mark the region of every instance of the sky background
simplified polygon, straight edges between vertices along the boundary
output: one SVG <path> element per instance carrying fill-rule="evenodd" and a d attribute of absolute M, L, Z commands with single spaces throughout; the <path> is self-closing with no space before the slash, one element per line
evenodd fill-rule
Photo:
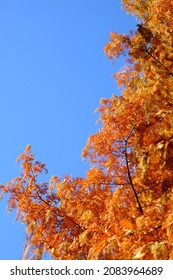
<path fill-rule="evenodd" d="M 99 100 L 103 97 L 107 98 L 113 94 L 120 94 L 112 75 L 123 65 L 120 59 L 113 65 L 106 57 L 103 50 L 105 45 L 109 40 L 109 35 L 112 30 L 122 33 L 128 33 L 130 29 L 136 29 L 136 20 L 121 10 L 121 0 L 36 0 L 5 0 L 0 0 L 0 116 L 1 128 L 0 151 L 0 183 L 4 184 L 20 174 L 20 164 L 16 164 L 16 157 L 23 152 L 27 144 L 31 145 L 36 160 L 46 163 L 48 174 L 43 178 L 48 182 L 52 175 L 62 176 L 68 173 L 73 177 L 84 176 L 89 164 L 82 161 L 81 153 L 89 136 L 98 130 L 97 120 L 99 115 L 93 112 L 99 107 Z M 25 227 L 18 222 L 14 222 L 15 212 L 9 215 L 6 211 L 7 198 L 0 201 L 0 259 L 12 260 L 22 259 L 25 231 Z"/>

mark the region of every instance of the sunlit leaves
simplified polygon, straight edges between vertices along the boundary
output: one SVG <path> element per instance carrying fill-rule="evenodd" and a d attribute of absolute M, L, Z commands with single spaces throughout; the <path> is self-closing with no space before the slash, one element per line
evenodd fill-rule
<path fill-rule="evenodd" d="M 18 209 L 16 219 L 26 224 L 26 239 L 23 259 L 41 259 L 43 252 L 49 252 L 50 256 L 55 259 L 173 259 L 173 160 L 173 26 L 173 4 L 171 0 L 152 0 L 148 1 L 138 0 L 122 0 L 123 6 L 128 13 L 136 16 L 138 25 L 135 31 L 131 31 L 127 34 L 110 33 L 110 41 L 105 47 L 105 53 L 109 58 L 114 60 L 123 54 L 126 58 L 124 67 L 113 75 L 122 91 L 121 96 L 113 95 L 109 98 L 100 100 L 100 106 L 96 111 L 100 113 L 99 121 L 102 126 L 98 132 L 90 136 L 82 153 L 83 158 L 90 161 L 91 166 L 87 172 L 85 178 L 73 178 L 69 175 L 61 176 L 52 176 L 49 183 L 39 182 L 39 175 L 43 172 L 48 172 L 44 164 L 35 160 L 29 144 L 17 160 L 21 162 L 22 174 L 0 188 L 1 196 L 9 193 L 8 210 Z"/>

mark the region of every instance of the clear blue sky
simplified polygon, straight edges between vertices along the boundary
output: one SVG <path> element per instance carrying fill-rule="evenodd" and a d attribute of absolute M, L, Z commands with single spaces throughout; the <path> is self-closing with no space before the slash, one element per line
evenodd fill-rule
<path fill-rule="evenodd" d="M 36 159 L 45 163 L 49 171 L 45 178 L 47 182 L 52 175 L 64 175 L 68 173 L 73 177 L 84 176 L 89 165 L 81 160 L 81 152 L 90 134 L 96 132 L 98 128 L 96 121 L 100 115 L 93 113 L 98 106 L 100 98 L 105 97 L 118 93 L 115 82 L 112 78 L 112 74 L 118 70 L 122 65 L 121 59 L 113 65 L 105 56 L 103 50 L 104 46 L 109 40 L 109 33 L 114 30 L 123 33 L 135 28 L 136 21 L 121 10 L 121 0 L 115 0 L 36 0 L 24 1 L 20 0 L 0 0 L 0 115 L 1 129 L 0 152 L 0 183 L 4 184 L 20 174 L 19 166 L 15 162 L 18 155 L 22 153 L 27 144 L 31 145 Z M 6 199 L 0 202 L 0 259 L 21 259 L 23 250 L 24 236 L 24 226 L 14 222 L 15 213 L 7 214 L 6 209 Z"/>

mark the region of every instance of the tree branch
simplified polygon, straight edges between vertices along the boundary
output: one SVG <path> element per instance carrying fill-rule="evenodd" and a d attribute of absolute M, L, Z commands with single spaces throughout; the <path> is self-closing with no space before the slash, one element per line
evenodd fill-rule
<path fill-rule="evenodd" d="M 148 55 L 150 56 L 159 64 L 169 73 L 169 75 L 173 76 L 173 73 L 171 72 L 170 71 L 166 66 L 162 63 L 154 56 L 153 56 L 151 52 L 146 48 L 145 50 Z"/>
<path fill-rule="evenodd" d="M 83 230 L 87 229 L 81 226 L 76 222 L 74 221 L 72 217 L 68 216 L 64 211 L 58 208 L 57 207 L 58 213 L 59 216 L 67 219 L 76 226 L 81 229 L 85 229 Z M 37 191 L 38 196 L 40 199 L 42 201 L 50 207 L 53 207 L 50 203 L 43 199 Z M 62 214 L 59 213 L 61 212 Z"/>
<path fill-rule="evenodd" d="M 138 198 L 138 196 L 132 181 L 130 170 L 128 162 L 127 146 L 127 140 L 125 140 L 125 156 L 127 171 L 129 181 L 135 196 L 137 202 L 139 207 L 139 209 L 142 215 L 143 215 L 143 211 L 142 207 Z"/>

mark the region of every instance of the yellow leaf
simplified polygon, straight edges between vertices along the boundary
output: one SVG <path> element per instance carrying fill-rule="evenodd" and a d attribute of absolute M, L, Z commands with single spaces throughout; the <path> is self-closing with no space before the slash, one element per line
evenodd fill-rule
<path fill-rule="evenodd" d="M 25 149 L 26 152 L 29 152 L 31 150 L 31 146 L 32 145 L 28 144 Z"/>

